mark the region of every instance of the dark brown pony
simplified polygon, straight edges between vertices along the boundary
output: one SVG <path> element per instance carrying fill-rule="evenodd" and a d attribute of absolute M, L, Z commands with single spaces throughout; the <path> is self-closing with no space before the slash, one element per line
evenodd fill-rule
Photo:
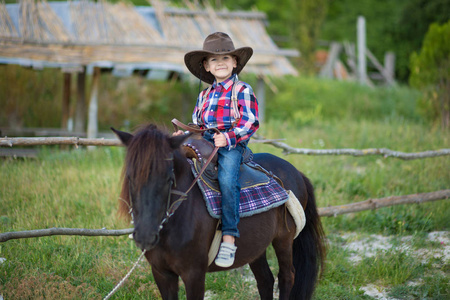
<path fill-rule="evenodd" d="M 313 187 L 308 179 L 287 161 L 267 153 L 254 155 L 254 160 L 266 169 L 271 171 L 282 180 L 286 189 L 292 190 L 305 209 L 306 226 L 297 238 L 293 239 L 295 232 L 295 224 L 284 205 L 250 217 L 242 218 L 239 224 L 240 238 L 236 239 L 237 250 L 235 263 L 231 268 L 223 269 L 213 264 L 208 267 L 208 253 L 218 221 L 210 216 L 199 188 L 196 184 L 183 199 L 183 192 L 187 191 L 194 179 L 191 169 L 180 147 L 186 136 L 170 136 L 153 125 L 147 125 L 138 130 L 134 135 L 124 132 L 113 130 L 127 148 L 124 168 L 120 210 L 129 216 L 131 210 L 135 229 L 133 235 L 137 246 L 146 252 L 145 256 L 150 264 L 155 280 L 163 299 L 178 299 L 179 277 L 183 280 L 188 300 L 204 298 L 206 273 L 236 268 L 249 264 L 257 282 L 258 289 L 261 299 L 273 299 L 274 278 L 266 258 L 266 248 L 272 243 L 279 263 L 279 299 L 311 299 L 325 257 L 324 234 L 316 208 Z M 182 202 L 177 202 L 181 198 Z"/>

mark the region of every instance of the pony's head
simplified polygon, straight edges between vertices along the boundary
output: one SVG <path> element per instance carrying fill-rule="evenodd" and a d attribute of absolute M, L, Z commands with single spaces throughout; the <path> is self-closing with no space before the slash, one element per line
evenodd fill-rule
<path fill-rule="evenodd" d="M 172 185 L 175 179 L 174 168 L 174 154 L 181 145 L 187 136 L 175 136 L 171 137 L 167 133 L 160 130 L 154 125 L 147 125 L 142 127 L 133 134 L 116 130 L 111 128 L 121 141 L 127 148 L 127 152 L 123 172 L 123 183 L 120 201 L 120 210 L 127 211 L 133 220 L 135 229 L 133 236 L 136 243 L 139 248 L 148 250 L 154 247 L 158 243 L 160 230 L 167 217 L 170 200 Z"/>

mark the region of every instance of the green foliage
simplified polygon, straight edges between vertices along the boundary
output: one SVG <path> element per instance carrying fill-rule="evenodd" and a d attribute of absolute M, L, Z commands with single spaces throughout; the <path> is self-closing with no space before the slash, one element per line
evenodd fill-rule
<path fill-rule="evenodd" d="M 291 7 L 290 12 L 291 12 L 289 25 L 290 24 L 291 37 L 294 47 L 300 51 L 301 57 L 298 59 L 299 63 L 298 65 L 301 70 L 306 73 L 313 74 L 317 71 L 315 67 L 315 54 L 322 24 L 326 14 L 329 0 L 303 0 L 299 1 L 295 0 L 290 0 Z"/>
<path fill-rule="evenodd" d="M 450 21 L 441 26 L 437 24 L 432 24 L 424 40 L 422 48 L 419 54 L 415 53 L 411 56 L 411 71 L 410 83 L 413 87 L 417 87 L 423 91 L 423 97 L 421 103 L 423 111 L 428 114 L 441 121 L 442 126 L 446 128 L 450 127 L 450 45 L 449 41 L 450 33 Z"/>
<path fill-rule="evenodd" d="M 419 121 L 422 117 L 415 111 L 415 98 L 419 95 L 416 91 L 401 87 L 395 88 L 385 88 L 369 89 L 356 83 L 348 82 L 340 82 L 328 80 L 317 80 L 305 77 L 289 77 L 282 81 L 277 81 L 278 93 L 267 96 L 272 100 L 267 102 L 266 114 L 268 119 L 274 119 L 292 121 L 298 126 L 309 125 L 313 123 L 320 123 L 325 120 L 360 120 L 364 119 L 379 120 L 400 118 L 411 121 Z"/>
<path fill-rule="evenodd" d="M 39 72 L 12 65 L 0 65 L 0 108 L 0 127 L 10 123 L 12 127 L 18 126 L 33 127 L 60 127 L 60 122 L 61 101 L 55 101 L 55 98 L 62 94 L 62 73 L 49 69 L 45 69 Z"/>
<path fill-rule="evenodd" d="M 407 82 L 409 75 L 409 58 L 411 53 L 420 49 L 422 41 L 431 23 L 436 22 L 443 24 L 449 20 L 450 12 L 450 7 L 447 0 L 398 0 L 394 1 L 386 0 L 379 1 L 365 0 L 360 1 L 346 0 L 335 0 L 330 2 L 328 13 L 323 26 L 321 38 L 325 40 L 350 41 L 356 42 L 356 21 L 359 15 L 366 17 L 367 45 L 377 58 L 382 58 L 387 51 L 393 51 L 396 56 L 396 78 L 403 82 Z"/>
<path fill-rule="evenodd" d="M 406 82 L 410 74 L 410 55 L 415 51 L 419 51 L 421 47 L 424 38 L 429 28 L 432 23 L 444 24 L 450 19 L 450 6 L 447 0 L 408 0 L 405 4 L 398 19 L 397 19 L 394 27 L 390 28 L 388 35 L 392 40 L 391 48 L 396 54 L 396 63 L 397 77 Z"/>
<path fill-rule="evenodd" d="M 403 9 L 410 0 L 398 0 L 394 1 L 386 0 L 377 1 L 367 0 L 356 1 L 350 0 L 335 0 L 330 2 L 329 10 L 323 26 L 321 39 L 329 41 L 347 41 L 356 43 L 357 33 L 357 29 L 356 25 L 358 16 L 364 16 L 366 20 L 366 30 L 367 36 L 366 40 L 368 49 L 379 59 L 383 58 L 387 51 L 394 51 L 396 55 L 396 69 L 399 65 L 398 62 L 401 58 L 396 46 L 398 44 L 402 45 L 404 43 L 398 40 L 394 34 Z M 405 55 L 409 56 L 409 52 Z"/>
<path fill-rule="evenodd" d="M 150 81 L 140 77 L 122 78 L 116 78 L 110 75 L 104 75 L 100 84 L 102 88 L 102 92 L 99 96 L 99 106 L 102 110 L 99 114 L 99 119 L 100 129 L 108 130 L 110 126 L 132 128 L 140 124 L 147 122 L 170 124 L 170 120 L 175 117 L 185 121 L 190 120 L 191 115 L 197 96 L 198 90 L 195 84 L 182 83 L 178 81 L 161 82 Z"/>
<path fill-rule="evenodd" d="M 111 126 L 118 128 L 122 127 L 131 129 L 138 125 L 149 121 L 169 124 L 171 119 L 175 116 L 184 121 L 189 120 L 198 92 L 197 84 L 182 83 L 176 79 L 166 82 L 150 81 L 138 76 L 134 76 L 127 78 L 121 78 L 115 77 L 110 74 L 102 74 L 100 81 L 99 106 L 98 120 L 100 130 L 108 131 Z M 0 76 L 5 79 L 0 81 L 0 107 L 5 108 L 0 111 L 0 126 L 16 128 L 25 127 L 33 127 L 56 128 L 61 127 L 62 79 L 62 74 L 52 69 L 45 69 L 41 71 L 32 70 L 12 65 L 0 66 Z M 76 76 L 72 76 L 72 85 L 71 114 L 73 118 L 76 107 Z M 92 76 L 86 76 L 86 102 L 89 103 L 89 93 Z"/>

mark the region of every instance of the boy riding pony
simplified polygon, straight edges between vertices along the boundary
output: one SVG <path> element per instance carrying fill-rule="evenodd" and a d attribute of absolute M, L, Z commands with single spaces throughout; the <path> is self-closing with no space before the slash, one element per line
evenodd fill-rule
<path fill-rule="evenodd" d="M 217 32 L 210 35 L 205 39 L 202 50 L 188 52 L 184 57 L 185 63 L 190 72 L 202 81 L 212 85 L 200 92 L 191 120 L 202 129 L 217 128 L 220 134 L 212 130 L 204 132 L 203 137 L 218 147 L 218 178 L 222 199 L 222 242 L 217 256 L 215 260 L 215 265 L 226 268 L 233 265 L 236 251 L 235 239 L 239 237 L 239 231 L 237 227 L 239 222 L 239 200 L 240 196 L 239 171 L 242 160 L 243 154 L 251 136 L 255 133 L 259 126 L 258 115 L 258 103 L 251 86 L 244 82 L 238 80 L 238 76 L 254 52 L 250 47 L 235 48 L 232 39 L 225 33 Z M 181 135 L 184 131 L 177 131 L 173 135 Z"/>

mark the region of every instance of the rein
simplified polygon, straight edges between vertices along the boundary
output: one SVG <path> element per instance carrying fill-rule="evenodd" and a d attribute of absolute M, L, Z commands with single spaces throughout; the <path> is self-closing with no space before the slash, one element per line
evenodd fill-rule
<path fill-rule="evenodd" d="M 180 198 L 170 205 L 166 212 L 166 216 L 163 220 L 160 226 L 161 226 L 174 214 L 176 210 L 182 202 L 186 200 L 189 192 L 190 192 L 206 169 L 209 164 L 217 152 L 219 148 L 215 146 L 213 151 L 208 159 L 204 165 L 187 190 L 188 191 L 182 192 L 177 190 L 171 189 L 170 193 L 180 195 Z M 192 126 L 186 125 L 175 118 L 172 121 L 175 131 L 178 131 L 178 127 L 190 132 L 195 133 L 202 133 L 209 130 L 213 130 L 220 134 L 220 131 L 216 128 L 206 129 L 202 129 L 196 128 Z"/>
<path fill-rule="evenodd" d="M 186 125 L 174 118 L 172 121 L 175 131 L 178 131 L 178 127 L 179 127 L 190 132 L 197 133 L 202 133 L 209 130 L 213 130 L 217 132 L 216 133 L 220 134 L 220 132 L 217 128 L 203 129 L 196 128 L 192 126 Z M 185 191 L 186 196 L 193 187 L 197 181 L 201 176 L 217 152 L 219 148 L 215 146 L 213 151 L 208 159 L 190 186 L 186 192 Z"/>
<path fill-rule="evenodd" d="M 165 216 L 162 220 L 158 228 L 157 236 L 159 237 L 159 234 L 162 229 L 164 224 L 168 222 L 169 219 L 175 212 L 178 209 L 182 202 L 186 200 L 189 192 L 190 192 L 206 169 L 209 164 L 217 152 L 220 147 L 214 147 L 214 149 L 210 156 L 198 174 L 192 182 L 188 189 L 184 192 L 171 188 L 174 184 L 176 188 L 175 178 L 172 179 L 172 184 L 170 185 L 169 198 L 167 202 L 167 206 Z M 200 129 L 184 124 L 176 119 L 173 119 L 172 122 L 176 131 L 178 131 L 178 127 L 193 133 L 202 133 L 208 130 L 214 130 L 218 133 L 221 133 L 217 128 L 205 129 Z M 170 199 L 172 194 L 180 196 L 177 200 L 170 204 Z M 130 205 L 130 209 L 129 212 L 133 221 L 134 221 L 133 213 L 133 209 Z M 130 204 L 132 203 L 131 189 L 129 189 L 129 194 Z M 131 187 L 132 183 L 130 178 L 128 178 Z M 167 159 L 169 160 L 173 160 L 173 157 Z"/>
<path fill-rule="evenodd" d="M 183 192 L 171 188 L 174 184 L 176 185 L 175 178 L 172 179 L 172 184 L 170 185 L 169 198 L 167 202 L 166 214 L 159 226 L 157 234 L 159 240 L 159 234 L 162 229 L 164 224 L 168 222 L 169 219 L 175 212 L 181 204 L 181 203 L 187 199 L 188 194 L 192 189 L 195 185 L 197 181 L 204 172 L 206 168 L 209 164 L 217 152 L 220 147 L 215 147 L 212 153 L 200 171 L 187 190 Z M 141 260 L 144 256 L 147 250 L 144 249 L 138 259 L 130 270 L 125 276 L 111 291 L 103 300 L 109 299 L 122 285 L 128 278 L 137 266 Z M 188 131 L 196 133 L 201 133 L 206 131 L 210 129 L 199 129 L 186 125 L 182 123 L 176 119 L 173 119 L 172 122 L 177 132 L 178 126 Z M 129 187 L 129 204 L 127 203 L 129 207 L 129 213 L 132 219 L 132 223 L 134 223 L 133 209 L 132 205 L 132 199 L 131 190 Z M 170 204 L 170 199 L 172 194 L 180 196 L 177 200 Z M 127 177 L 131 188 L 132 184 L 131 178 Z M 217 128 L 213 128 L 216 132 L 221 133 Z M 173 157 L 167 159 L 173 161 Z"/>

